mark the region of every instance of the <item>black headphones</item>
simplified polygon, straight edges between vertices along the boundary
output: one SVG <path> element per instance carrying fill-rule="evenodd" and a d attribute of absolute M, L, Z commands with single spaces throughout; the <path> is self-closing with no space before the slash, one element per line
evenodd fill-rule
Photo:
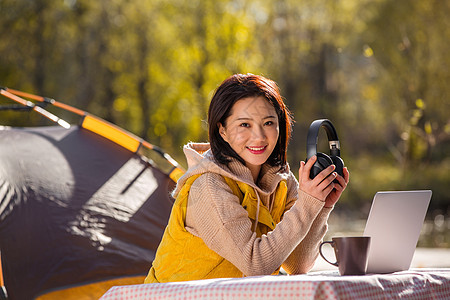
<path fill-rule="evenodd" d="M 335 128 L 331 122 L 327 119 L 320 119 L 312 122 L 308 131 L 307 140 L 307 160 L 316 154 L 317 159 L 312 168 L 311 167 L 310 177 L 311 179 L 318 175 L 320 172 L 332 164 L 336 166 L 335 170 L 339 175 L 343 176 L 344 163 L 340 156 L 340 145 L 337 133 Z M 329 143 L 330 149 L 330 156 L 323 153 L 317 153 L 317 143 L 319 130 L 322 126 L 326 131 Z"/>

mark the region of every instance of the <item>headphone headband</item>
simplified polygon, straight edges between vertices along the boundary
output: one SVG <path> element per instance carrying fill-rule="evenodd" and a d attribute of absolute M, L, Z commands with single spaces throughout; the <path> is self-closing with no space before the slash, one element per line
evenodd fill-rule
<path fill-rule="evenodd" d="M 312 122 L 308 131 L 307 140 L 307 159 L 311 158 L 312 156 L 316 155 L 317 151 L 317 143 L 318 139 L 319 129 L 323 126 L 326 132 L 328 137 L 331 154 L 333 156 L 340 156 L 340 145 L 337 133 L 335 128 L 329 119 L 320 119 Z"/>

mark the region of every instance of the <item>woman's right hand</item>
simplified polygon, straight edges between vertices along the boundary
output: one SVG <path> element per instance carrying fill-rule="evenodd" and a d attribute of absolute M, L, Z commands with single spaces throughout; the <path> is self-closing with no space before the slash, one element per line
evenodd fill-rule
<path fill-rule="evenodd" d="M 310 172 L 313 165 L 317 159 L 317 156 L 313 155 L 307 162 L 301 161 L 300 165 L 299 174 L 299 189 L 308 194 L 316 198 L 325 202 L 328 196 L 332 191 L 335 187 L 335 183 L 333 183 L 337 176 L 334 165 L 329 166 L 323 170 L 313 179 L 310 178 Z"/>

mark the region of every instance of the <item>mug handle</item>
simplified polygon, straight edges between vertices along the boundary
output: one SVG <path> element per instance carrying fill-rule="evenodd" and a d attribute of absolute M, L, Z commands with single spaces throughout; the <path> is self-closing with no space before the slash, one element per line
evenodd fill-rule
<path fill-rule="evenodd" d="M 323 253 L 322 252 L 322 246 L 325 244 L 330 244 L 333 248 L 334 246 L 334 242 L 332 241 L 324 241 L 326 242 L 322 242 L 319 247 L 319 253 L 324 260 L 330 264 L 335 266 L 338 267 L 338 262 L 336 261 L 335 263 L 331 262 L 326 258 L 325 257 Z"/>

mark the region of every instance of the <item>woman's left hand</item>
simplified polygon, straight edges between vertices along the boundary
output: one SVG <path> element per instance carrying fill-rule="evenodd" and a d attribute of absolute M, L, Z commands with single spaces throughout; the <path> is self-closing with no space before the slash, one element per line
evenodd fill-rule
<path fill-rule="evenodd" d="M 338 183 L 335 183 L 334 188 L 328 195 L 325 200 L 325 204 L 324 207 L 330 208 L 334 206 L 334 205 L 339 199 L 342 193 L 345 189 L 346 188 L 349 181 L 349 173 L 347 167 L 343 167 L 343 173 L 344 177 L 343 177 L 339 175 L 336 176 L 336 180 L 338 180 Z"/>

